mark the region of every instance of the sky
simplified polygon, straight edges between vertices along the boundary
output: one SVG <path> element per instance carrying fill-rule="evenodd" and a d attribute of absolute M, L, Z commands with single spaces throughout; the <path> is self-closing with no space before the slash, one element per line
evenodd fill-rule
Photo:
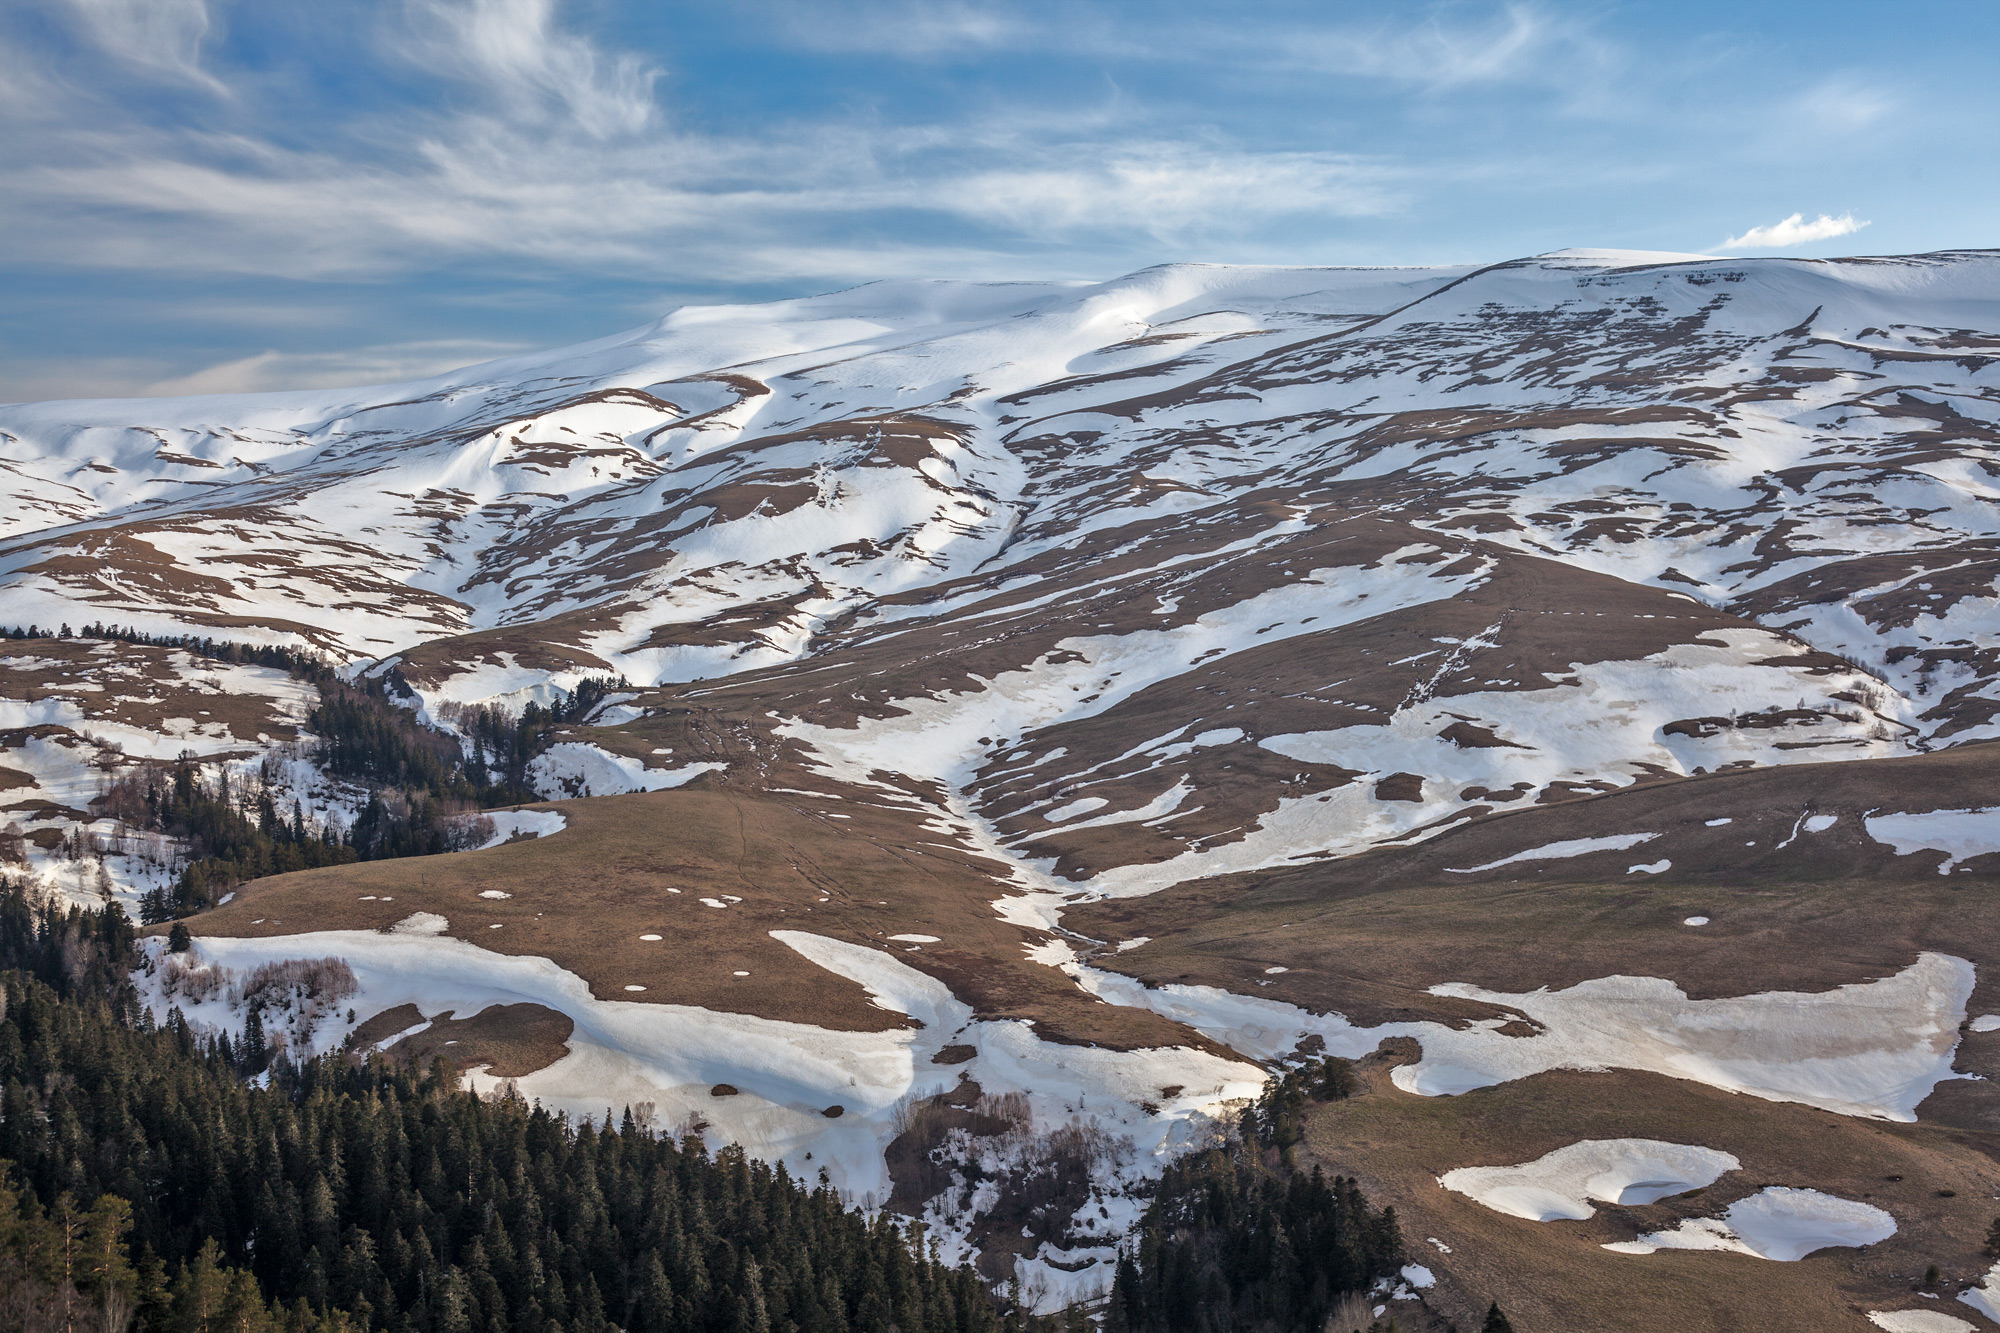
<path fill-rule="evenodd" d="M 768 300 L 896 277 L 1105 279 L 1161 262 L 1406 265 L 1488 262 L 1576 246 L 1814 257 L 2000 246 L 2000 6 L 1986 0 L 1675 3 L 960 3 L 892 0 L 326 0 L 5 0 L 0 28 L 0 400 L 221 392 L 393 382 L 492 357 L 621 332 L 683 304 Z"/>

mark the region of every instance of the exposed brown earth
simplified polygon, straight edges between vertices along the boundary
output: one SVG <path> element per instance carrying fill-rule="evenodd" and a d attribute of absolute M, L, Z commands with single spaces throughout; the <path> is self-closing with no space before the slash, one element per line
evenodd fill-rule
<path fill-rule="evenodd" d="M 398 1041 L 385 1052 L 392 1058 L 409 1061 L 423 1067 L 440 1058 L 460 1070 L 482 1069 L 495 1078 L 519 1078 L 550 1066 L 569 1052 L 567 1043 L 575 1025 L 568 1015 L 531 1003 L 491 1006 L 464 1020 L 448 1014 L 435 1018 L 427 1027 Z"/>
<path fill-rule="evenodd" d="M 900 813 L 863 801 L 743 793 L 699 787 L 549 804 L 568 821 L 563 833 L 472 853 L 360 864 L 274 877 L 245 886 L 233 901 L 200 918 L 204 936 L 266 938 L 337 929 L 384 929 L 418 911 L 443 915 L 452 935 L 500 954 L 547 957 L 586 980 L 600 998 L 691 1005 L 848 1031 L 880 1031 L 907 1021 L 871 1002 L 861 986 L 818 968 L 769 935 L 773 930 L 801 930 L 893 951 L 898 959 L 943 980 L 982 1016 L 1032 1018 L 1042 1037 L 1122 1048 L 1211 1044 L 1168 1020 L 1083 996 L 1060 972 L 1026 961 L 1022 949 L 1044 937 L 995 919 L 989 903 L 1004 890 L 996 866 L 944 842 L 919 840 Z M 884 937 L 900 933 L 936 934 L 938 945 L 893 944 Z"/>
<path fill-rule="evenodd" d="M 1940 1307 L 1915 1296 L 1927 1266 L 1939 1265 L 1947 1310 L 1952 1293 L 1979 1280 L 1990 1262 L 1980 1251 L 2000 1193 L 1999 1138 L 1937 1126 L 1862 1121 L 1638 1072 L 1552 1073 L 1450 1097 L 1410 1097 L 1387 1083 L 1392 1058 L 1362 1065 L 1362 1094 L 1311 1114 L 1301 1160 L 1356 1177 L 1370 1197 L 1395 1206 L 1412 1256 L 1440 1276 L 1427 1302 L 1465 1328 L 1477 1328 L 1489 1301 L 1498 1301 L 1517 1328 L 1599 1333 L 1685 1333 L 1689 1330 L 1867 1330 L 1867 1310 Z M 1435 1178 L 1458 1167 L 1523 1163 L 1579 1140 L 1628 1137 L 1704 1145 L 1736 1155 L 1743 1165 L 1704 1190 L 1643 1206 L 1603 1204 L 1585 1221 L 1536 1222 L 1501 1214 L 1437 1184 Z M 1813 1188 L 1882 1207 L 1898 1220 L 1898 1233 L 1878 1246 L 1824 1249 L 1793 1263 L 1718 1252 L 1613 1253 L 1600 1246 L 1675 1227 L 1682 1218 L 1719 1215 L 1730 1203 L 1770 1185 Z"/>
<path fill-rule="evenodd" d="M 1929 949 L 1969 958 L 1980 968 L 1973 1008 L 2000 1009 L 2000 898 L 1993 893 L 1995 858 L 1975 858 L 1962 872 L 1940 877 L 1938 852 L 1896 856 L 1861 830 L 1866 812 L 2000 803 L 1996 746 L 1978 745 L 1907 759 L 1763 769 L 1657 783 L 1572 802 L 1496 813 L 1418 844 L 1275 872 L 1183 884 L 1149 896 L 1076 905 L 1065 913 L 1064 926 L 1098 940 L 1152 937 L 1142 948 L 1098 953 L 1095 964 L 1148 981 L 1218 985 L 1372 1023 L 1461 1009 L 1424 993 L 1441 982 L 1465 982 L 1500 991 L 1560 988 L 1614 973 L 1668 978 L 1698 999 L 1786 988 L 1812 992 L 1893 973 Z M 1555 842 L 1638 832 L 1662 835 L 1632 848 L 1455 873 Z M 1824 833 L 1793 831 L 1813 813 L 1839 816 Z M 1627 873 L 1627 865 L 1663 858 L 1673 864 L 1660 874 Z M 1681 924 L 1697 914 L 1711 919 L 1701 928 Z"/>

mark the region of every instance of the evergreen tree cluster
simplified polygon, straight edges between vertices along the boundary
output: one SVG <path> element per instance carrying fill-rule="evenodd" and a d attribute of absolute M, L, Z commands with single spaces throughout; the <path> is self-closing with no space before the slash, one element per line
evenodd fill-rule
<path fill-rule="evenodd" d="M 43 638 L 103 640 L 182 650 L 212 660 L 284 670 L 297 677 L 315 682 L 334 677 L 334 669 L 321 654 L 285 646 L 257 645 L 190 635 L 150 635 L 129 627 L 93 623 L 76 633 L 65 623 L 58 629 L 45 630 L 37 626 L 0 628 L 0 638 L 26 640 Z"/>
<path fill-rule="evenodd" d="M 1119 1259 L 1105 1327 L 1114 1333 L 1319 1333 L 1343 1298 L 1396 1273 L 1404 1260 L 1403 1240 L 1392 1208 L 1373 1210 L 1352 1179 L 1293 1170 L 1292 1153 L 1308 1103 L 1351 1096 L 1355 1081 L 1349 1062 L 1330 1057 L 1289 1071 L 1268 1085 L 1258 1103 L 1245 1111 L 1235 1134 L 1221 1147 L 1190 1155 L 1168 1166 L 1131 1247 Z"/>
<path fill-rule="evenodd" d="M 184 841 L 188 857 L 172 887 L 147 892 L 140 909 L 146 922 L 167 920 L 207 907 L 239 883 L 267 875 L 353 862 L 358 856 L 335 828 L 309 828 L 303 810 L 295 800 L 289 812 L 279 811 L 266 785 L 257 782 L 241 793 L 232 793 L 227 768 L 212 787 L 191 755 L 186 755 L 172 768 L 146 764 L 126 773 L 99 799 L 98 808 L 134 828 L 150 829 Z"/>
<path fill-rule="evenodd" d="M 1278 1078 L 1267 1083 L 1255 1107 L 1246 1114 L 1245 1136 L 1253 1136 L 1289 1155 L 1295 1144 L 1303 1137 L 1304 1117 L 1311 1104 L 1341 1100 L 1353 1095 L 1356 1081 L 1350 1061 L 1330 1055 L 1287 1070 Z"/>
<path fill-rule="evenodd" d="M 1318 1333 L 1337 1300 L 1397 1271 L 1405 1255 L 1393 1209 L 1372 1210 L 1352 1179 L 1270 1169 L 1260 1161 L 1261 1145 L 1240 1143 L 1197 1154 L 1168 1166 L 1141 1225 L 1136 1243 L 1118 1262 L 1107 1327 L 1118 1333 Z"/>
<path fill-rule="evenodd" d="M 710 1155 L 693 1135 L 675 1143 L 633 1123 L 575 1124 L 516 1098 L 487 1100 L 463 1091 L 443 1064 L 425 1073 L 331 1055 L 297 1066 L 280 1056 L 265 1078 L 245 1083 L 228 1052 L 174 1018 L 155 1027 L 125 980 L 132 929 L 115 907 L 96 913 L 30 908 L 18 886 L 0 899 L 0 1153 L 0 1308 L 19 1328 L 74 1328 L 78 1310 L 107 1332 L 194 1333 L 374 1329 L 410 1333 L 995 1333 L 1028 1325 L 1020 1310 L 1002 1310 L 970 1268 L 948 1266 L 888 1219 L 849 1211 L 823 1180 L 812 1188 L 731 1148 Z"/>
<path fill-rule="evenodd" d="M 65 624 L 50 637 L 108 640 L 182 650 L 213 660 L 280 669 L 314 685 L 320 697 L 306 723 L 319 739 L 317 761 L 328 773 L 366 788 L 369 797 L 350 829 L 310 829 L 295 801 L 290 812 L 272 809 L 269 793 L 260 789 L 230 792 L 227 777 L 212 791 L 189 754 L 169 772 L 148 766 L 115 783 L 98 805 L 127 824 L 187 840 L 190 854 L 173 886 L 147 894 L 141 916 L 150 923 L 204 910 L 244 880 L 325 865 L 462 850 L 466 844 L 453 815 L 541 799 L 526 780 L 528 767 L 564 726 L 587 721 L 613 691 L 628 687 L 623 677 L 589 677 L 548 705 L 530 701 L 518 715 L 498 705 L 453 709 L 452 720 L 466 740 L 423 725 L 406 702 L 414 692 L 392 671 L 345 681 L 321 655 L 288 647 L 253 645 L 193 636 L 149 635 L 130 628 L 93 624 L 76 634 Z M 40 626 L 0 629 L 0 638 L 44 638 Z"/>

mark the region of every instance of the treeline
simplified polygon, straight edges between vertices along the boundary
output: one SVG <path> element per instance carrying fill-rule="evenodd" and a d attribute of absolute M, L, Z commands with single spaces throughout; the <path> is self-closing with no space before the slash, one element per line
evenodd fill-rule
<path fill-rule="evenodd" d="M 31 908 L 17 885 L 0 897 L 0 1160 L 0 1310 L 17 1328 L 159 1333 L 370 1330 L 430 1333 L 1000 1333 L 1042 1323 L 997 1302 L 969 1268 L 950 1266 L 888 1219 L 846 1209 L 825 1181 L 808 1185 L 730 1148 L 711 1155 L 693 1135 L 675 1143 L 633 1123 L 576 1124 L 512 1097 L 488 1101 L 462 1090 L 442 1064 L 425 1073 L 334 1056 L 295 1065 L 281 1056 L 254 1085 L 240 1080 L 226 1054 L 179 1019 L 155 1027 L 121 972 L 131 961 L 131 928 L 114 906 L 98 913 Z"/>
<path fill-rule="evenodd" d="M 147 922 L 173 919 L 206 909 L 247 879 L 319 866 L 457 851 L 482 840 L 466 838 L 468 812 L 542 799 L 528 783 L 528 765 L 551 744 L 560 728 L 589 720 L 612 692 L 630 687 L 623 677 L 587 677 L 547 706 L 530 700 L 518 715 L 499 705 L 443 708 L 465 740 L 423 724 L 411 706 L 416 695 L 393 670 L 344 681 L 322 655 L 289 647 L 253 645 L 197 636 L 151 635 L 124 626 L 93 624 L 76 633 L 66 624 L 47 633 L 37 626 L 0 631 L 0 637 L 109 640 L 184 651 L 213 660 L 283 670 L 314 685 L 320 697 L 305 724 L 317 738 L 316 761 L 327 773 L 364 788 L 368 798 L 348 828 L 310 827 L 295 800 L 289 811 L 274 809 L 266 784 L 240 783 L 233 793 L 226 772 L 211 785 L 188 755 L 170 770 L 151 765 L 129 772 L 99 798 L 98 810 L 136 827 L 187 841 L 188 857 L 174 883 L 145 894 L 140 911 Z"/>
<path fill-rule="evenodd" d="M 205 907 L 241 882 L 267 875 L 353 862 L 358 854 L 335 828 L 309 828 L 301 805 L 294 799 L 289 812 L 279 812 L 268 786 L 258 783 L 254 792 L 232 793 L 227 767 L 212 786 L 196 763 L 185 757 L 171 768 L 148 764 L 124 772 L 94 804 L 97 811 L 130 826 L 159 832 L 184 842 L 188 857 L 173 885 L 148 891 L 141 900 L 142 921 L 168 920 Z"/>
<path fill-rule="evenodd" d="M 92 624 L 75 633 L 67 623 L 46 631 L 35 625 L 0 629 L 0 637 L 21 640 L 47 638 L 69 639 L 78 638 L 125 642 L 133 644 L 183 650 L 195 655 L 219 661 L 284 670 L 300 678 L 317 682 L 335 675 L 334 668 L 320 653 L 284 646 L 256 645 L 192 635 L 151 635 L 127 626 Z"/>
<path fill-rule="evenodd" d="M 1352 1333 L 1375 1326 L 1361 1295 L 1379 1279 L 1393 1277 L 1404 1260 L 1403 1241 L 1393 1208 L 1372 1209 L 1352 1179 L 1292 1169 L 1292 1156 L 1307 1104 L 1350 1096 L 1355 1083 L 1347 1061 L 1329 1058 L 1291 1071 L 1268 1086 L 1225 1145 L 1183 1158 L 1167 1167 L 1135 1238 L 1119 1259 L 1105 1325 L 1108 1333 Z"/>
<path fill-rule="evenodd" d="M 441 706 L 442 714 L 464 739 L 422 725 L 412 709 L 397 705 L 391 691 L 413 698 L 399 679 L 392 674 L 321 685 L 321 701 L 308 717 L 308 727 L 321 738 L 321 762 L 330 773 L 381 789 L 392 789 L 438 801 L 483 808 L 539 799 L 526 780 L 528 764 L 552 743 L 557 728 L 589 720 L 612 691 L 628 688 L 624 677 L 584 678 L 573 692 L 560 692 L 550 706 L 530 700 L 518 715 L 499 705 Z"/>

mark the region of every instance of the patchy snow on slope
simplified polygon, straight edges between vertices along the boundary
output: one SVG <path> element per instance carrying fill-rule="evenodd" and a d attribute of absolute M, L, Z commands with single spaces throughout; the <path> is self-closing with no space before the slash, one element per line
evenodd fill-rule
<path fill-rule="evenodd" d="M 552 811 L 504 810 L 484 811 L 484 817 L 492 821 L 495 827 L 494 834 L 475 851 L 502 845 L 518 838 L 541 838 L 559 832 L 567 825 L 562 813 Z"/>
<path fill-rule="evenodd" d="M 1796 1261 L 1817 1250 L 1830 1247 L 1858 1247 L 1877 1243 L 1895 1234 L 1898 1225 L 1890 1214 L 1873 1206 L 1808 1189 L 1770 1187 L 1730 1205 L 1721 1218 L 1690 1218 L 1671 1230 L 1643 1234 L 1633 1241 L 1606 1244 L 1602 1248 L 1622 1254 L 1645 1255 L 1664 1250 L 1713 1250 L 1740 1253 L 1776 1261 Z"/>
<path fill-rule="evenodd" d="M 1505 1018 L 1477 1020 L 1462 1028 L 1428 1022 L 1393 1022 L 1363 1029 L 1338 1014 L 1316 1015 L 1292 1005 L 1203 986 L 1146 987 L 1134 979 L 1072 963 L 1066 967 L 1086 989 L 1113 1003 L 1153 1009 L 1253 1058 L 1274 1059 L 1291 1054 L 1306 1037 L 1319 1036 L 1330 1054 L 1359 1059 L 1392 1035 L 1413 1037 L 1422 1046 L 1422 1059 L 1391 1072 L 1396 1086 L 1418 1095 L 1452 1095 L 1553 1070 L 1639 1069 L 1776 1101 L 1797 1102 L 1842 1114 L 1908 1122 L 1938 1082 L 1951 1078 L 1959 1026 L 1975 981 L 1973 965 L 1961 958 L 1928 951 L 1893 976 L 1818 993 L 1770 992 L 1700 1001 L 1665 979 L 1615 976 L 1586 981 L 1564 990 L 1509 994 L 1457 983 L 1434 986 L 1431 993 L 1479 1001 L 1534 1020 L 1543 1030 L 1525 1038 L 1502 1034 Z"/>
<path fill-rule="evenodd" d="M 800 931 L 771 932 L 809 962 L 863 985 L 876 1006 L 922 1025 L 856 1033 L 687 1006 L 599 998 L 582 979 L 544 958 L 497 954 L 446 935 L 444 917 L 420 912 L 389 931 L 333 931 L 254 939 L 197 937 L 191 964 L 247 971 L 261 963 L 300 958 L 340 958 L 351 967 L 361 989 L 351 1003 L 363 1016 L 409 1002 L 429 1016 L 448 1009 L 465 1019 L 492 1005 L 532 1002 L 565 1013 L 575 1024 L 567 1056 L 515 1082 L 523 1095 L 577 1117 L 650 1101 L 665 1126 L 701 1119 L 715 1144 L 732 1142 L 809 1180 L 822 1166 L 856 1202 L 879 1203 L 890 1189 L 881 1154 L 895 1134 L 898 1106 L 951 1089 L 964 1074 L 990 1093 L 1021 1092 L 1041 1125 L 1088 1122 L 1134 1143 L 1129 1181 L 1156 1173 L 1167 1157 L 1205 1135 L 1226 1102 L 1255 1095 L 1266 1077 L 1260 1067 L 1184 1047 L 1123 1051 L 1046 1042 L 1024 1021 L 977 1021 L 945 985 L 881 950 Z M 219 998 L 181 1005 L 189 1021 L 237 1031 L 244 1017 Z M 930 1058 L 949 1044 L 974 1046 L 970 1061 L 941 1067 Z M 322 1032 L 316 1050 L 337 1048 L 343 1029 Z M 467 1082 L 488 1091 L 500 1081 L 474 1070 Z M 741 1089 L 736 1097 L 714 1098 L 709 1089 L 723 1082 Z M 1108 1282 L 1109 1268 L 1092 1271 L 1084 1286 Z M 161 1018 L 167 1002 L 148 992 Z M 165 943 L 155 938 L 145 944 L 157 956 Z"/>
<path fill-rule="evenodd" d="M 1980 1281 L 1959 1294 L 1958 1300 L 1970 1306 L 1995 1323 L 2000 1323 L 2000 1263 L 1995 1263 L 1982 1277 Z"/>
<path fill-rule="evenodd" d="M 1975 1325 L 1937 1310 L 1907 1309 L 1895 1311 L 1869 1311 L 1867 1317 L 1871 1323 L 1889 1333 L 1974 1333 Z"/>
<path fill-rule="evenodd" d="M 1521 862 L 1570 858 L 1602 851 L 1622 851 L 1659 837 L 1656 833 L 1642 832 L 1630 834 L 1564 840 L 1527 849 L 1485 864 L 1461 869 L 1447 868 L 1447 873 L 1465 874 L 1486 871 Z"/>
<path fill-rule="evenodd" d="M 1742 1164 L 1734 1155 L 1704 1147 L 1643 1139 L 1582 1140 L 1517 1166 L 1458 1168 L 1438 1178 L 1441 1185 L 1498 1212 L 1535 1221 L 1580 1220 L 1595 1215 L 1590 1200 L 1629 1205 L 1653 1203 L 1665 1197 L 1705 1187 Z"/>
<path fill-rule="evenodd" d="M 1947 855 L 1937 873 L 1948 874 L 1963 860 L 2000 851 L 2000 807 L 1866 816 L 1863 823 L 1870 838 L 1891 847 L 1897 856 L 1909 855 L 1919 851 L 1939 851 Z"/>
<path fill-rule="evenodd" d="M 528 782 L 538 794 L 548 799 L 613 795 L 678 787 L 704 773 L 727 767 L 721 762 L 699 762 L 668 769 L 651 768 L 634 758 L 612 754 L 595 745 L 581 742 L 559 742 L 531 761 L 527 769 Z"/>

